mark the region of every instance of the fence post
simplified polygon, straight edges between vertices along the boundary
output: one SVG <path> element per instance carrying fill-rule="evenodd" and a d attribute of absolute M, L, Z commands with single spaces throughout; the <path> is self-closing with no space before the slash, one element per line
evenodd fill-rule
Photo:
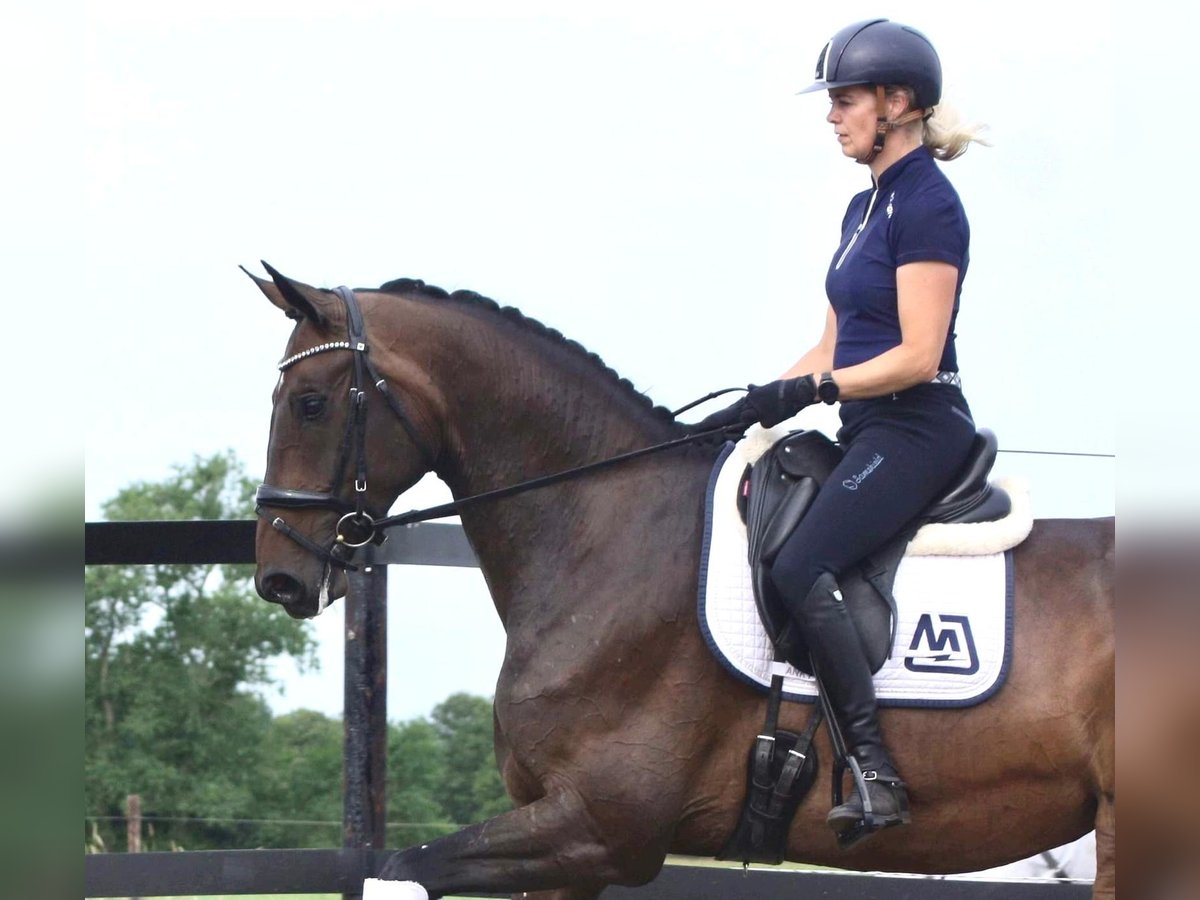
<path fill-rule="evenodd" d="M 139 794 L 128 794 L 126 800 L 127 844 L 127 853 L 140 853 L 142 849 L 141 839 L 142 827 L 141 799 Z M 130 897 L 129 900 L 141 900 L 137 897 Z"/>
<path fill-rule="evenodd" d="M 343 846 L 347 848 L 381 849 L 385 846 L 387 721 L 386 714 L 386 645 L 387 566 L 364 563 L 358 571 L 347 571 L 348 590 L 345 601 L 344 744 L 344 797 Z M 358 900 L 360 893 L 344 893 L 343 900 Z"/>
<path fill-rule="evenodd" d="M 134 853 L 141 852 L 141 839 L 142 823 L 140 794 L 129 794 L 126 799 L 127 845 L 127 852 Z"/>

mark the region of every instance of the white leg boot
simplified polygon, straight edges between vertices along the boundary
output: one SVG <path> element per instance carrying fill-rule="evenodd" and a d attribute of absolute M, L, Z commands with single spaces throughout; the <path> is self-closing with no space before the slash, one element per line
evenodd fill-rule
<path fill-rule="evenodd" d="M 363 885 L 362 900 L 429 900 L 429 896 L 426 890 L 417 882 L 409 881 L 396 881 L 373 878 L 367 878 Z"/>

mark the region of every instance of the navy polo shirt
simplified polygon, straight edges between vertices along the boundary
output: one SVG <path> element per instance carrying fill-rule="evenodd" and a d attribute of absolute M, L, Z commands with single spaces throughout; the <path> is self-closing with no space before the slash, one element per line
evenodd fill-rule
<path fill-rule="evenodd" d="M 958 274 L 952 318 L 939 370 L 958 371 L 953 332 L 968 263 L 969 225 L 957 193 L 926 148 L 920 147 L 898 160 L 883 173 L 876 187 L 852 198 L 842 224 L 842 238 L 827 275 L 826 290 L 837 319 L 837 337 L 833 367 L 841 368 L 864 362 L 902 343 L 897 302 L 896 269 L 903 264 L 922 261 L 941 261 L 957 266 Z"/>

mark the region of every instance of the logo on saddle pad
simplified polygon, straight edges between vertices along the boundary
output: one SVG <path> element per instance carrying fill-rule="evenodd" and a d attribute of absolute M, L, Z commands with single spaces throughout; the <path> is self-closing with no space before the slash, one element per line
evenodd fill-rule
<path fill-rule="evenodd" d="M 909 671 L 968 675 L 976 673 L 979 668 L 979 660 L 968 617 L 957 615 L 942 615 L 926 613 L 920 616 L 908 651 L 903 661 Z"/>

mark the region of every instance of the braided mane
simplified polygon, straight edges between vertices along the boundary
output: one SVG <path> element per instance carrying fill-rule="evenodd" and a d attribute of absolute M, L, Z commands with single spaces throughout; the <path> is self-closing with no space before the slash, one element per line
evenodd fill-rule
<path fill-rule="evenodd" d="M 621 391 L 634 401 L 665 421 L 674 423 L 674 416 L 666 408 L 654 404 L 648 396 L 636 389 L 632 382 L 622 377 L 605 363 L 598 355 L 588 350 L 579 343 L 564 336 L 561 332 L 525 315 L 516 307 L 504 306 L 489 298 L 469 290 L 457 290 L 451 293 L 439 287 L 427 284 L 419 279 L 402 278 L 388 281 L 378 290 L 395 295 L 414 294 L 436 301 L 449 301 L 471 306 L 499 316 L 523 330 L 567 349 L 583 358 L 602 376 L 618 385 Z"/>

